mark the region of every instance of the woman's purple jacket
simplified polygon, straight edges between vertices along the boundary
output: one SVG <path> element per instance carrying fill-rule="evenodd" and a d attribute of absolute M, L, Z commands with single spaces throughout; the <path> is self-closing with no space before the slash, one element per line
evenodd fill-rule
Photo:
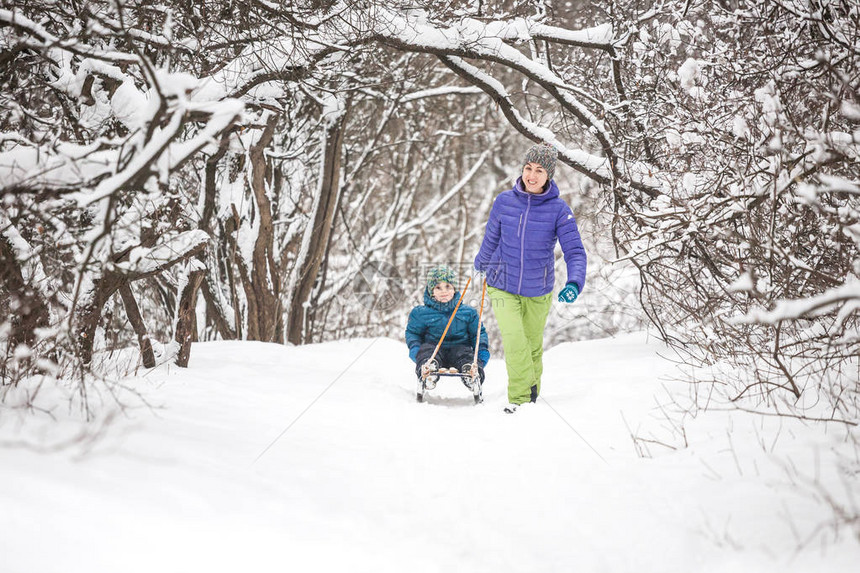
<path fill-rule="evenodd" d="M 528 297 L 542 296 L 552 291 L 554 286 L 554 251 L 556 240 L 560 242 L 567 268 L 567 282 L 576 284 L 580 292 L 584 290 L 587 258 L 572 210 L 559 195 L 559 190 L 555 182 L 551 180 L 547 191 L 538 195 L 526 193 L 519 177 L 513 189 L 498 194 L 490 212 L 482 245 L 475 259 L 475 267 L 487 273 L 487 284 L 510 293 Z"/>

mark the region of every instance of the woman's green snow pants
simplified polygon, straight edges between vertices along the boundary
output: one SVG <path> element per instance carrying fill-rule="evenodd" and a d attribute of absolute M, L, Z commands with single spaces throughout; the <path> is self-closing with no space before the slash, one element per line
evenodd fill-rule
<path fill-rule="evenodd" d="M 541 376 L 543 368 L 542 363 L 544 329 L 551 306 L 551 293 L 537 297 L 527 297 L 514 294 L 489 286 L 487 291 L 501 334 L 508 377 L 508 399 L 510 403 L 520 404 L 535 400 L 540 392 Z"/>

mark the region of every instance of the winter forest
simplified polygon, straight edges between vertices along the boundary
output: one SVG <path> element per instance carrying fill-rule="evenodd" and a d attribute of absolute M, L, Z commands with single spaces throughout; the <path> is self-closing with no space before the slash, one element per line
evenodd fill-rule
<path fill-rule="evenodd" d="M 860 27 L 859 0 L 347 0 L 270 1 L 0 0 L 0 420 L 52 419 L 52 408 L 71 412 L 85 424 L 99 424 L 105 395 L 124 405 L 146 400 L 122 380 L 161 365 L 188 366 L 197 341 L 255 341 L 298 346 L 371 337 L 402 340 L 405 317 L 420 300 L 427 266 L 447 262 L 468 279 L 493 199 L 518 176 L 524 151 L 535 142 L 548 142 L 558 149 L 557 181 L 579 224 L 589 257 L 587 287 L 578 303 L 550 313 L 545 346 L 598 339 L 648 329 L 666 344 L 665 356 L 691 396 L 669 416 L 693 417 L 713 406 L 794 420 L 841 435 L 846 444 L 837 467 L 855 496 L 860 470 Z M 837 526 L 860 544 L 860 498 L 820 496 Z M 557 285 L 564 282 L 562 254 L 557 250 Z M 489 321 L 493 353 L 502 349 Z M 464 297 L 474 306 L 476 288 Z"/>

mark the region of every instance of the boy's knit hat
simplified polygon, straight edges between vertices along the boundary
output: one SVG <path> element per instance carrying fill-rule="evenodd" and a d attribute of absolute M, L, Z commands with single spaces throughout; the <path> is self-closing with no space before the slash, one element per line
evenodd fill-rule
<path fill-rule="evenodd" d="M 445 282 L 454 285 L 456 280 L 456 273 L 451 269 L 444 266 L 433 267 L 428 273 L 427 278 L 427 289 L 431 294 L 433 290 L 439 283 Z"/>
<path fill-rule="evenodd" d="M 557 150 L 552 146 L 545 143 L 541 143 L 530 148 L 525 157 L 524 166 L 529 163 L 536 163 L 541 165 L 546 170 L 548 181 L 553 179 L 557 158 Z"/>

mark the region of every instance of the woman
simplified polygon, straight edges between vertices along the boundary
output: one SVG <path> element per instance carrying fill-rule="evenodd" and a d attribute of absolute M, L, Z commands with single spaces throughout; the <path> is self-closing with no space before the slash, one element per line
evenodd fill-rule
<path fill-rule="evenodd" d="M 486 275 L 489 296 L 501 333 L 508 376 L 508 402 L 504 412 L 513 413 L 522 403 L 535 402 L 540 392 L 542 371 L 543 333 L 551 304 L 551 294 L 554 284 L 554 250 L 557 240 L 561 244 L 567 268 L 567 282 L 558 295 L 559 302 L 573 303 L 585 287 L 586 255 L 572 210 L 559 196 L 559 190 L 553 179 L 557 158 L 556 149 L 547 144 L 539 144 L 532 147 L 526 154 L 522 173 L 513 188 L 499 194 L 493 204 L 480 250 L 475 260 L 475 268 Z"/>

